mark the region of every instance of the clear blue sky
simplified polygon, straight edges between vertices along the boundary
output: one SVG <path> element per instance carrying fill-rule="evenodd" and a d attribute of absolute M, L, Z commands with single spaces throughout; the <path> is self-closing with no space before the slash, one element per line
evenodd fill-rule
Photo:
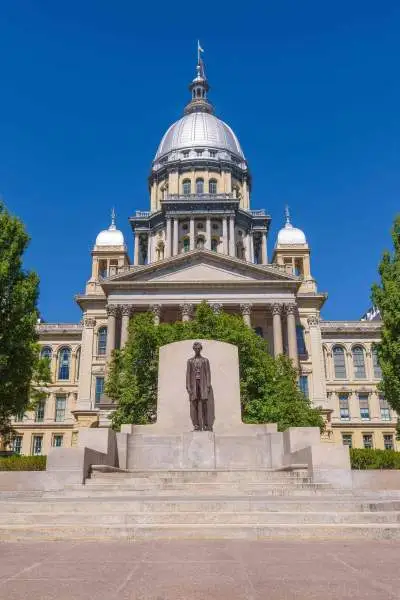
<path fill-rule="evenodd" d="M 194 74 L 196 39 L 200 37 L 217 114 L 231 125 L 239 137 L 253 173 L 252 207 L 266 207 L 272 216 L 270 252 L 282 221 L 285 202 L 290 205 L 294 224 L 304 229 L 312 248 L 312 270 L 321 290 L 329 292 L 324 318 L 357 319 L 369 305 L 370 288 L 382 250 L 390 245 L 389 228 L 399 207 L 400 171 L 400 3 L 393 1 L 306 1 L 212 2 L 134 2 L 130 0 L 3 0 L 0 4 L 0 192 L 9 209 L 24 220 L 32 239 L 25 265 L 38 271 L 41 278 L 40 310 L 47 321 L 72 321 L 81 318 L 72 296 L 82 290 L 90 272 L 90 252 L 97 233 L 108 225 L 112 205 L 132 251 L 132 240 L 127 218 L 137 209 L 148 208 L 147 175 L 160 138 L 168 125 L 179 117 L 188 98 L 187 86 Z"/>

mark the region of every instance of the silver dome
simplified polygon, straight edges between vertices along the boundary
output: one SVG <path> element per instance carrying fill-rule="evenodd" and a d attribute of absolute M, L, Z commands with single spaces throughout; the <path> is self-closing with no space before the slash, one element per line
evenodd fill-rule
<path fill-rule="evenodd" d="M 227 151 L 245 160 L 245 158 L 237 138 L 231 128 L 224 122 L 213 115 L 206 112 L 191 112 L 170 126 L 163 137 L 156 153 L 155 160 L 173 151 L 182 149 L 203 148 L 219 149 Z"/>

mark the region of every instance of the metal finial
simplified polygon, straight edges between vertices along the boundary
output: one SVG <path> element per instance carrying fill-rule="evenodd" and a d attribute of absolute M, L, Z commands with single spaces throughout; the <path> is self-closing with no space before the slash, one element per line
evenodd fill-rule
<path fill-rule="evenodd" d="M 115 229 L 116 227 L 116 222 L 115 224 L 116 219 L 115 208 L 113 207 L 111 211 L 111 223 L 110 228 Z"/>
<path fill-rule="evenodd" d="M 286 224 L 290 224 L 290 216 L 289 207 L 287 204 L 285 207 L 285 214 Z"/>

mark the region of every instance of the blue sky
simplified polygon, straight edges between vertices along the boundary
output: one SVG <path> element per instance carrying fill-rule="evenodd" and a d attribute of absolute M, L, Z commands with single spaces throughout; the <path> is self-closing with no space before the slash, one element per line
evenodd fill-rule
<path fill-rule="evenodd" d="M 277 230 L 282 226 L 284 205 L 289 204 L 294 224 L 304 229 L 312 249 L 312 270 L 321 290 L 330 294 L 323 313 L 325 318 L 357 319 L 369 305 L 370 286 L 377 276 L 377 265 L 383 249 L 390 246 L 389 228 L 399 207 L 400 171 L 400 5 L 397 1 L 265 2 L 171 3 L 92 0 L 4 0 L 0 4 L 0 192 L 9 209 L 24 220 L 32 239 L 25 265 L 38 271 L 41 279 L 40 309 L 46 321 L 72 321 L 81 318 L 72 296 L 81 291 L 90 274 L 90 252 L 97 233 L 108 225 L 111 206 L 116 206 L 118 224 L 124 232 L 132 255 L 132 240 L 127 218 L 137 209 L 148 208 L 147 177 L 155 150 L 165 129 L 180 116 L 188 97 L 187 86 L 194 74 L 197 37 L 201 39 L 216 113 L 233 127 L 243 147 L 253 175 L 252 208 L 266 207 L 273 219 L 269 247 L 271 253 Z"/>

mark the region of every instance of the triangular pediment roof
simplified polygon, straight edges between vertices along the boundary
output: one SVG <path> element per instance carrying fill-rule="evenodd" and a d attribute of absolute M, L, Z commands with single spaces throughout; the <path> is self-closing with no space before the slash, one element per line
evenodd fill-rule
<path fill-rule="evenodd" d="M 271 265 L 258 265 L 225 255 L 205 250 L 195 250 L 143 266 L 132 266 L 125 271 L 113 276 L 102 282 L 105 287 L 129 283 L 189 283 L 211 282 L 220 283 L 262 282 L 291 283 L 295 286 L 300 284 L 299 278 Z"/>

